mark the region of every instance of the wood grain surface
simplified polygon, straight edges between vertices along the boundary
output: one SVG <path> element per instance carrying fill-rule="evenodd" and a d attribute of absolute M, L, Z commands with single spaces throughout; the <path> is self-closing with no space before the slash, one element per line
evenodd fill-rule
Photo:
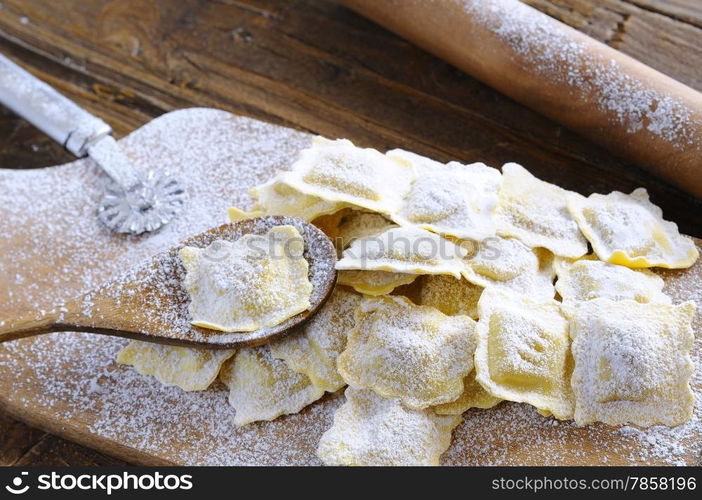
<path fill-rule="evenodd" d="M 0 12 L 0 50 L 111 124 L 120 136 L 166 111 L 196 105 L 210 106 L 330 136 L 345 136 L 360 143 L 382 148 L 403 147 L 442 159 L 479 160 L 495 166 L 507 160 L 521 162 L 543 178 L 584 193 L 646 186 L 670 219 L 675 220 L 686 233 L 702 237 L 701 202 L 657 181 L 555 124 L 514 103 L 430 55 L 330 1 L 312 0 L 125 1 L 69 0 L 4 0 Z M 699 65 L 702 34 L 702 5 L 696 0 L 527 0 L 529 4 L 701 91 L 702 71 Z M 30 428 L 4 416 L 0 420 L 0 464 L 111 464 L 115 461 Z M 70 157 L 25 123 L 4 112 L 0 115 L 0 167 L 23 168 L 65 163 Z"/>
<path fill-rule="evenodd" d="M 5 227 L 0 263 L 0 302 L 7 318 L 19 317 L 28 310 L 48 310 L 53 301 L 64 298 L 70 311 L 71 297 L 104 282 L 192 235 L 220 224 L 229 205 L 248 207 L 247 189 L 266 180 L 291 163 L 312 140 L 312 135 L 218 110 L 201 108 L 176 111 L 160 116 L 121 140 L 120 145 L 138 169 L 151 170 L 168 167 L 188 195 L 182 213 L 159 232 L 131 239 L 108 232 L 93 215 L 104 177 L 85 160 L 30 171 L 0 170 L 0 219 L 13 221 Z M 232 411 L 226 400 L 226 389 L 217 382 L 206 390 L 187 392 L 163 384 L 114 361 L 126 340 L 87 333 L 58 332 L 0 344 L 0 408 L 33 425 L 130 462 L 151 465 L 289 465 L 320 464 L 314 453 L 322 432 L 329 428 L 342 394 L 330 394 L 296 414 L 266 422 L 237 427 L 231 423 Z M 671 430 L 656 428 L 639 433 L 599 424 L 579 427 L 542 418 L 528 405 L 505 403 L 489 410 L 467 412 L 462 424 L 454 430 L 452 443 L 442 462 L 455 465 L 567 465 L 698 464 L 702 437 L 698 420 Z M 690 269 L 656 271 L 666 280 L 666 291 L 675 303 L 700 299 L 702 260 Z M 95 312 L 100 303 L 99 292 L 82 305 Z M 702 362 L 702 346 L 697 342 L 691 354 L 696 363 Z M 695 317 L 694 332 L 702 332 L 702 315 Z M 702 389 L 702 379 L 691 382 L 698 395 Z M 22 210 L 13 209 L 11 200 L 21 200 Z M 32 185 L 32 197 L 27 197 L 26 183 Z M 174 281 L 163 274 L 166 283 Z"/>
<path fill-rule="evenodd" d="M 698 160 L 702 154 L 702 93 L 599 41 L 517 0 L 443 0 L 439 9 L 435 0 L 405 0 L 399 9 L 396 0 L 345 0 L 343 4 L 396 34 L 437 56 L 519 103 L 608 149 L 613 153 L 696 197 L 702 197 L 702 169 Z"/>

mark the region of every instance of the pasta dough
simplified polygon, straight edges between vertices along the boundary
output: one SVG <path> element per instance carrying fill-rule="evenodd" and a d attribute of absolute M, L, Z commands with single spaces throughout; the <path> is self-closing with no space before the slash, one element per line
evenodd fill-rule
<path fill-rule="evenodd" d="M 559 419 L 570 419 L 573 415 L 573 404 L 569 381 L 572 365 L 569 347 L 568 322 L 561 314 L 559 304 L 555 301 L 537 301 L 525 296 L 489 287 L 483 293 L 479 302 L 478 343 L 475 355 L 476 378 L 479 384 L 494 396 L 505 400 L 529 403 L 544 413 L 551 413 Z"/>
<path fill-rule="evenodd" d="M 273 420 L 282 415 L 296 413 L 321 397 L 326 392 L 322 388 L 315 386 L 307 376 L 291 370 L 284 361 L 273 358 L 267 345 L 259 347 L 249 347 L 240 349 L 232 359 L 225 364 L 220 373 L 221 381 L 230 388 L 229 402 L 236 410 L 234 424 L 240 426 L 256 421 Z"/>
<path fill-rule="evenodd" d="M 339 232 L 339 227 L 342 221 L 348 213 L 352 212 L 353 210 L 348 208 L 344 208 L 334 213 L 320 216 L 315 218 L 311 223 L 324 232 L 335 245 L 337 252 L 337 256 L 341 256 L 341 249 L 338 248 L 338 242 L 340 241 Z"/>
<path fill-rule="evenodd" d="M 236 207 L 228 207 L 228 217 L 231 222 L 237 222 L 248 219 L 262 216 L 267 214 L 262 211 L 258 211 L 254 210 L 249 212 L 243 210 Z"/>
<path fill-rule="evenodd" d="M 368 212 L 352 211 L 343 217 L 339 226 L 337 235 L 338 241 L 337 247 L 342 250 L 346 248 L 355 240 L 379 234 L 397 226 L 382 215 Z"/>
<path fill-rule="evenodd" d="M 594 251 L 601 260 L 634 268 L 648 267 L 681 268 L 689 267 L 697 260 L 699 253 L 693 241 L 680 234 L 676 224 L 663 219 L 661 209 L 650 202 L 647 191 L 643 188 L 638 188 L 628 195 L 615 191 L 607 195 L 593 194 L 587 198 L 573 197 L 568 199 L 568 208 L 592 246 Z"/>
<path fill-rule="evenodd" d="M 419 291 L 419 304 L 433 307 L 447 315 L 466 315 L 474 319 L 478 318 L 477 306 L 483 287 L 474 284 L 464 279 L 457 279 L 450 276 L 434 275 L 422 276 Z"/>
<path fill-rule="evenodd" d="M 378 235 L 356 240 L 343 254 L 342 259 L 337 262 L 336 269 L 341 270 L 369 270 L 386 271 L 413 274 L 447 274 L 459 278 L 463 269 L 462 257 L 466 255 L 467 251 L 451 242 L 433 233 L 421 229 L 409 227 L 392 228 Z"/>
<path fill-rule="evenodd" d="M 494 407 L 503 400 L 492 395 L 483 388 L 476 380 L 476 373 L 474 369 L 464 380 L 464 390 L 460 397 L 455 401 L 432 407 L 436 414 L 441 415 L 459 415 L 472 408 L 478 408 L 485 409 Z"/>
<path fill-rule="evenodd" d="M 166 345 L 139 341 L 132 341 L 121 350 L 117 357 L 117 362 L 132 366 L 141 374 L 154 376 L 158 381 L 167 386 L 174 385 L 186 391 L 198 391 L 207 389 L 217 376 L 223 363 L 234 355 L 235 350 L 196 348 Z"/>
<path fill-rule="evenodd" d="M 689 354 L 694 342 L 691 324 L 695 311 L 695 303 L 689 302 L 674 306 L 662 304 L 642 304 L 632 301 L 616 301 L 601 298 L 590 301 L 574 303 L 565 308 L 571 324 L 572 348 L 575 364 L 571 383 L 575 396 L 575 422 L 581 425 L 601 421 L 613 426 L 629 422 L 641 426 L 660 424 L 672 426 L 683 423 L 691 417 L 694 405 L 694 395 L 689 385 L 694 368 Z"/>
<path fill-rule="evenodd" d="M 412 283 L 418 275 L 383 271 L 346 270 L 338 272 L 338 282 L 339 284 L 353 287 L 357 292 L 372 296 L 386 295 L 393 291 L 396 287 Z"/>
<path fill-rule="evenodd" d="M 337 366 L 340 374 L 349 385 L 360 388 L 367 388 L 386 398 L 398 398 L 408 407 L 418 409 L 453 401 L 463 393 L 463 380 L 473 368 L 473 354 L 475 347 L 475 322 L 466 316 L 446 316 L 433 308 L 425 306 L 417 306 L 407 299 L 398 295 L 374 298 L 364 298 L 356 312 L 356 326 L 349 332 L 346 348 L 337 359 Z"/>
<path fill-rule="evenodd" d="M 392 219 L 401 225 L 412 225 L 441 234 L 458 238 L 480 240 L 495 235 L 495 225 L 493 221 L 492 214 L 497 201 L 497 193 L 502 180 L 500 172 L 481 163 L 466 165 L 455 162 L 443 164 L 422 156 L 406 151 L 397 149 L 388 152 L 387 156 L 413 165 L 417 174 L 417 178 L 408 194 L 404 197 L 402 208 L 391 215 Z"/>
<path fill-rule="evenodd" d="M 245 332 L 273 326 L 309 308 L 312 285 L 308 278 L 308 264 L 303 255 L 304 241 L 298 231 L 292 226 L 275 226 L 265 236 L 246 234 L 234 242 L 218 240 L 206 248 L 184 247 L 179 253 L 187 273 L 183 283 L 191 298 L 189 308 L 192 325 L 229 332 Z"/>
<path fill-rule="evenodd" d="M 332 141 L 317 136 L 311 148 L 303 150 L 286 181 L 290 186 L 303 193 L 331 202 L 343 203 L 381 213 L 392 213 L 400 208 L 404 195 L 408 192 L 415 178 L 414 170 L 410 164 L 389 159 L 374 149 L 364 149 L 355 147 L 350 141 L 343 139 Z"/>
<path fill-rule="evenodd" d="M 327 201 L 315 196 L 305 194 L 298 191 L 287 183 L 287 179 L 291 176 L 291 172 L 283 172 L 268 182 L 250 189 L 250 193 L 256 202 L 253 210 L 263 212 L 267 215 L 282 215 L 298 217 L 308 221 L 320 216 L 333 213 L 344 207 L 342 203 Z"/>
<path fill-rule="evenodd" d="M 481 242 L 478 252 L 474 256 L 464 259 L 465 266 L 462 273 L 465 278 L 470 282 L 483 287 L 493 286 L 499 288 L 513 291 L 536 298 L 545 300 L 554 298 L 555 292 L 553 282 L 555 274 L 552 264 L 553 256 L 549 251 L 542 248 L 533 249 L 529 248 L 515 238 L 506 238 L 494 237 Z"/>
<path fill-rule="evenodd" d="M 308 376 L 314 385 L 329 392 L 335 392 L 346 384 L 337 371 L 336 360 L 345 347 L 347 334 L 354 326 L 354 312 L 361 299 L 359 295 L 340 288 L 337 288 L 321 310 L 298 331 L 290 334 L 277 341 L 270 343 L 270 350 L 273 357 L 284 360 L 291 369 Z"/>
<path fill-rule="evenodd" d="M 385 399 L 368 390 L 348 387 L 345 393 L 347 402 L 335 412 L 333 426 L 322 435 L 318 448 L 317 455 L 326 465 L 365 466 L 424 466 L 439 465 L 440 455 L 450 446 L 452 430 L 461 422 L 460 416 L 439 416 L 430 410 L 414 410 L 404 407 L 398 399 Z"/>
<path fill-rule="evenodd" d="M 499 194 L 495 215 L 498 235 L 515 237 L 531 248 L 541 247 L 546 248 L 556 255 L 571 258 L 577 258 L 587 253 L 587 241 L 566 206 L 567 198 L 576 199 L 582 196 L 536 178 L 521 166 L 515 163 L 507 163 L 502 167 L 503 181 Z"/>
<path fill-rule="evenodd" d="M 554 266 L 558 276 L 556 284 L 556 289 L 564 301 L 573 300 L 589 300 L 597 298 L 608 298 L 612 300 L 633 300 L 643 303 L 671 303 L 670 299 L 662 291 L 664 284 L 662 278 L 646 270 L 633 270 L 626 267 L 607 263 L 589 258 L 585 258 L 575 261 L 557 259 Z"/>

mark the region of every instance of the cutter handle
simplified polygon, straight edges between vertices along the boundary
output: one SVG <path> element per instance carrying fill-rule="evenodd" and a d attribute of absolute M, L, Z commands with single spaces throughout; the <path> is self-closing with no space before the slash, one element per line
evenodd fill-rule
<path fill-rule="evenodd" d="M 34 125 L 78 157 L 86 157 L 88 148 L 92 143 L 105 136 L 111 134 L 112 130 L 108 124 L 84 110 L 72 101 L 13 62 L 0 53 L 0 103 L 7 107 Z"/>

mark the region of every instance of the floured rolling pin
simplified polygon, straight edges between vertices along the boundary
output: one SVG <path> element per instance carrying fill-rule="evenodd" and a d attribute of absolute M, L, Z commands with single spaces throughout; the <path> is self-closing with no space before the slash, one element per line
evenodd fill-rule
<path fill-rule="evenodd" d="M 516 0 L 344 0 L 347 6 L 442 58 L 517 101 L 610 149 L 619 155 L 651 171 L 692 194 L 702 198 L 702 94 Z"/>

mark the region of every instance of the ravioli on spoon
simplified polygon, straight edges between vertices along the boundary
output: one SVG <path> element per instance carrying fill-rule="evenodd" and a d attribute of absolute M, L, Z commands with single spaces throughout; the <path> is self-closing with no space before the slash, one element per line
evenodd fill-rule
<path fill-rule="evenodd" d="M 0 321 L 0 342 L 49 332 L 72 331 L 99 333 L 173 345 L 227 348 L 263 344 L 290 331 L 307 320 L 322 306 L 333 290 L 336 280 L 336 251 L 328 236 L 312 225 L 296 217 L 269 216 L 253 218 L 221 226 L 195 236 L 81 297 L 41 312 L 31 312 L 14 320 Z"/>

